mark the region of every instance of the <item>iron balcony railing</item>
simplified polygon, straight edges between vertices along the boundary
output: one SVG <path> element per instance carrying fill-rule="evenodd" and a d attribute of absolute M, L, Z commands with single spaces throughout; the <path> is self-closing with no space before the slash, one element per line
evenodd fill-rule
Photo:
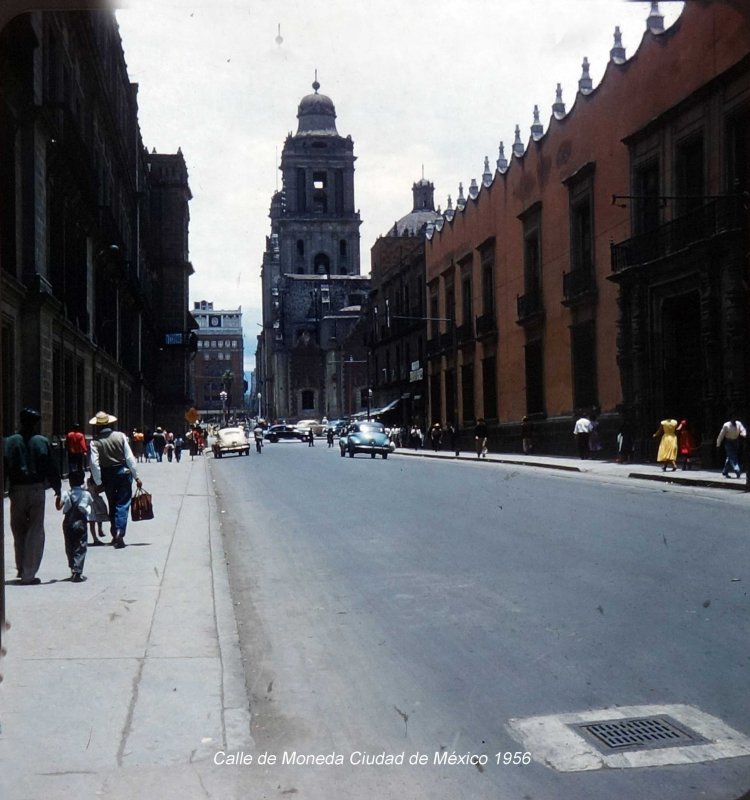
<path fill-rule="evenodd" d="M 476 333 L 478 337 L 484 336 L 493 333 L 497 332 L 497 325 L 494 312 L 491 311 L 476 318 Z"/>
<path fill-rule="evenodd" d="M 440 340 L 440 334 L 436 334 L 431 338 L 426 341 L 426 355 L 430 357 L 438 355 L 441 351 Z"/>
<path fill-rule="evenodd" d="M 563 302 L 570 302 L 584 295 L 588 295 L 596 293 L 596 278 L 593 269 L 589 268 L 579 268 L 563 274 Z"/>
<path fill-rule="evenodd" d="M 473 321 L 471 318 L 469 321 L 457 327 L 456 332 L 456 339 L 458 344 L 464 344 L 473 340 L 474 338 L 474 328 Z"/>
<path fill-rule="evenodd" d="M 742 224 L 742 202 L 737 196 L 727 196 L 714 199 L 703 206 L 648 232 L 636 236 L 611 246 L 612 271 L 617 272 L 659 260 L 699 242 L 707 240 L 726 232 L 740 229 Z"/>
<path fill-rule="evenodd" d="M 517 296 L 517 318 L 518 322 L 522 322 L 531 318 L 542 314 L 544 310 L 543 306 L 541 289 L 535 288 L 523 295 Z"/>

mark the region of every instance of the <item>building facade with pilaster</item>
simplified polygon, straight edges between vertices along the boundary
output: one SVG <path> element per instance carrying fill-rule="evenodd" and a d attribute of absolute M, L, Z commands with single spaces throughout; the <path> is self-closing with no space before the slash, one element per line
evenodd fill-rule
<path fill-rule="evenodd" d="M 14 431 L 21 407 L 28 405 L 41 409 L 43 434 L 63 436 L 74 422 L 83 423 L 101 408 L 116 415 L 123 430 L 160 424 L 171 425 L 192 402 L 187 392 L 190 348 L 187 284 L 191 269 L 187 254 L 189 189 L 183 154 L 149 155 L 143 145 L 138 124 L 137 85 L 129 81 L 117 23 L 112 11 L 31 13 L 16 16 L 0 33 L 0 304 L 2 319 L 2 432 Z"/>
<path fill-rule="evenodd" d="M 665 416 L 688 418 L 706 464 L 716 460 L 715 437 L 728 414 L 750 414 L 750 344 L 748 340 L 748 192 L 750 188 L 750 23 L 746 9 L 735 3 L 688 2 L 675 24 L 665 31 L 657 3 L 652 3 L 645 32 L 634 55 L 628 59 L 618 29 L 602 81 L 594 88 L 585 57 L 574 105 L 567 111 L 559 88 L 546 131 L 535 106 L 530 139 L 524 144 L 518 127 L 508 159 L 501 143 L 496 169 L 486 173 L 436 226 L 427 245 L 428 308 L 455 322 L 455 340 L 451 341 L 449 323 L 430 324 L 428 347 L 432 416 L 454 411 L 466 438 L 479 417 L 489 420 L 491 447 L 520 451 L 520 422 L 525 415 L 534 421 L 537 452 L 573 452 L 572 422 L 583 410 L 599 416 L 606 454 L 615 455 L 616 434 L 626 424 L 634 433 L 637 456 L 648 460 L 656 455 L 653 433 Z"/>

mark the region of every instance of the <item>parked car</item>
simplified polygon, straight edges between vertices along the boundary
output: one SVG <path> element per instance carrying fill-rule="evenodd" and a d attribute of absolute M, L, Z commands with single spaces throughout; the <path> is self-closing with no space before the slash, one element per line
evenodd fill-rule
<path fill-rule="evenodd" d="M 215 439 L 212 445 L 212 450 L 215 458 L 219 458 L 228 453 L 236 453 L 241 456 L 242 454 L 249 455 L 249 443 L 247 438 L 243 429 L 238 427 L 229 427 L 219 429 L 215 434 Z"/>
<path fill-rule="evenodd" d="M 347 452 L 351 458 L 358 452 L 369 453 L 373 459 L 379 453 L 384 460 L 395 448 L 381 423 L 373 421 L 363 421 L 350 424 L 347 433 L 342 435 L 339 441 L 340 453 L 343 458 Z"/>
<path fill-rule="evenodd" d="M 309 436 L 309 430 L 312 428 L 314 436 L 322 436 L 327 428 L 319 421 L 314 419 L 305 419 L 297 422 L 295 426 L 297 429 L 304 432 L 305 436 Z"/>
<path fill-rule="evenodd" d="M 287 424 L 278 424 L 270 427 L 265 433 L 264 437 L 270 442 L 277 442 L 281 439 L 286 439 L 303 440 L 308 436 L 307 431 L 300 431 L 295 426 Z"/>

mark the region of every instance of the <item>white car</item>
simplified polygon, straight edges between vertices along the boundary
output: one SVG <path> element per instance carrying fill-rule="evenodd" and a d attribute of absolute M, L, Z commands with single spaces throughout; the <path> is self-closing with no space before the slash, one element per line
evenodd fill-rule
<path fill-rule="evenodd" d="M 213 453 L 215 458 L 221 458 L 224 454 L 231 453 L 236 453 L 239 455 L 249 455 L 250 449 L 248 440 L 243 429 L 238 427 L 229 427 L 220 429 L 216 432 L 214 441 L 212 447 Z"/>

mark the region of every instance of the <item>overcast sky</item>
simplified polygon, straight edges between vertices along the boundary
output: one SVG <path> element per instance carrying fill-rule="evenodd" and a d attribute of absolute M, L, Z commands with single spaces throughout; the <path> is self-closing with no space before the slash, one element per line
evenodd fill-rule
<path fill-rule="evenodd" d="M 247 357 L 253 352 L 261 318 L 260 267 L 269 225 L 269 203 L 281 177 L 277 165 L 287 133 L 296 131 L 298 102 L 311 91 L 316 68 L 321 89 L 336 105 L 338 134 L 352 136 L 356 158 L 355 204 L 361 212 L 361 272 L 369 272 L 371 245 L 400 217 L 412 210 L 411 184 L 423 174 L 436 185 L 435 202 L 445 208 L 449 193 L 455 202 L 459 181 L 467 192 L 472 177 L 480 184 L 485 154 L 494 168 L 501 139 L 509 157 L 516 123 L 526 144 L 536 103 L 546 130 L 559 81 L 569 111 L 575 100 L 583 56 L 588 57 L 595 86 L 601 79 L 619 24 L 628 58 L 640 45 L 651 3 L 622 0 L 221 0 L 126 0 L 128 6 L 117 12 L 130 78 L 139 84 L 139 117 L 145 147 L 167 154 L 181 148 L 188 166 L 193 199 L 190 204 L 191 300 L 212 300 L 217 308 L 242 308 Z M 667 28 L 680 14 L 682 2 L 659 3 Z"/>

